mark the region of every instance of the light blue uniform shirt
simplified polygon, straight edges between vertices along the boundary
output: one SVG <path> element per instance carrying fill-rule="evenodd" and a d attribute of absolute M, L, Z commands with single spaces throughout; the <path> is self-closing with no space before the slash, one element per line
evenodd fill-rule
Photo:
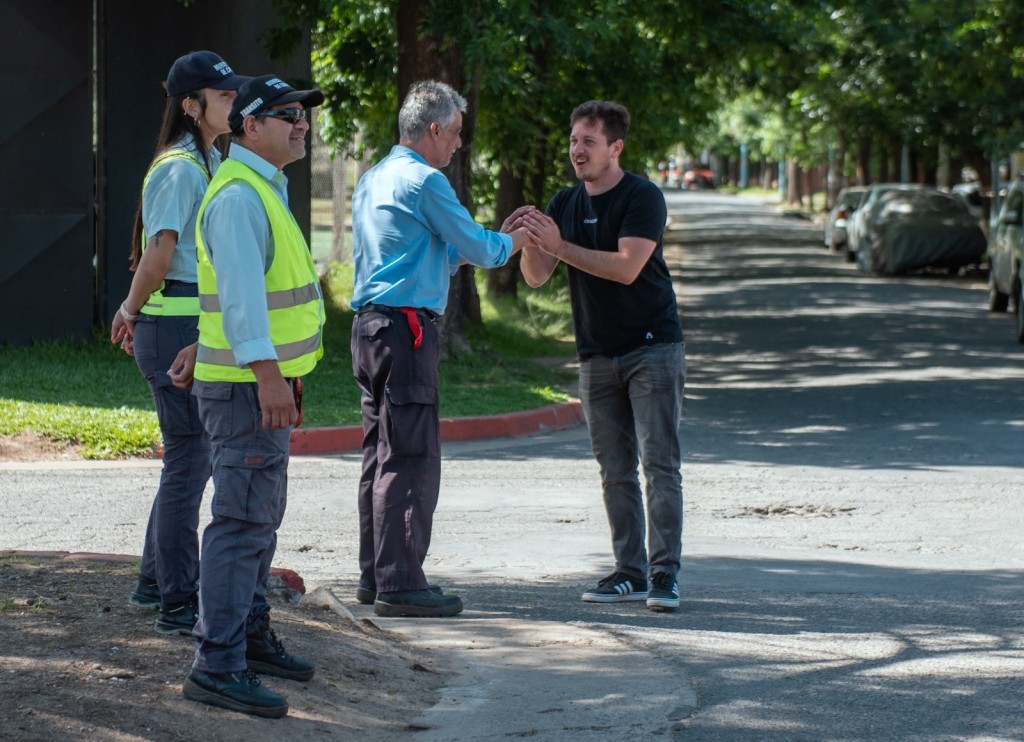
<path fill-rule="evenodd" d="M 197 267 L 195 233 L 198 211 L 208 184 L 207 176 L 192 163 L 179 158 L 174 158 L 158 166 L 150 176 L 142 197 L 142 210 L 143 226 L 148 239 L 161 230 L 170 230 L 177 233 L 178 241 L 170 262 L 165 279 L 197 283 Z M 192 134 L 186 134 L 173 146 L 192 152 L 201 163 L 202 159 L 198 154 Z M 220 153 L 215 147 L 208 151 L 211 173 L 215 172 L 220 163 Z"/>
<path fill-rule="evenodd" d="M 356 310 L 370 303 L 395 307 L 408 306 L 427 309 L 441 315 L 446 308 L 450 276 L 457 270 L 460 258 L 471 264 L 483 267 L 496 267 L 505 264 L 513 252 L 511 235 L 490 231 L 476 223 L 458 199 L 446 177 L 411 149 L 397 144 L 387 156 L 360 179 L 353 195 L 352 215 L 353 223 L 354 287 L 351 307 Z"/>
<path fill-rule="evenodd" d="M 270 327 L 266 299 L 265 275 L 274 257 L 274 246 L 268 217 L 257 192 L 247 183 L 234 181 L 221 189 L 207 205 L 201 225 L 203 240 L 217 277 L 217 291 L 223 315 L 223 329 L 239 367 L 244 367 L 255 361 L 278 359 L 270 335 Z M 233 141 L 227 157 L 248 166 L 267 181 L 284 205 L 288 208 L 287 179 L 283 172 L 253 152 Z"/>

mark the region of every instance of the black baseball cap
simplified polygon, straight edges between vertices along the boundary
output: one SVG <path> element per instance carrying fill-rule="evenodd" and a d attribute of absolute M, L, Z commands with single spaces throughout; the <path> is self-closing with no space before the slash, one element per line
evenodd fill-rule
<path fill-rule="evenodd" d="M 223 90 L 236 90 L 245 82 L 251 78 L 234 74 L 232 68 L 216 53 L 209 51 L 194 51 L 178 58 L 172 66 L 167 78 L 167 93 L 170 97 L 208 88 Z"/>
<path fill-rule="evenodd" d="M 233 131 L 239 130 L 246 116 L 257 114 L 270 108 L 288 103 L 300 103 L 303 108 L 317 107 L 325 101 L 323 93 L 318 89 L 298 91 L 275 75 L 271 74 L 249 79 L 240 87 L 232 105 L 228 120 L 229 125 Z"/>

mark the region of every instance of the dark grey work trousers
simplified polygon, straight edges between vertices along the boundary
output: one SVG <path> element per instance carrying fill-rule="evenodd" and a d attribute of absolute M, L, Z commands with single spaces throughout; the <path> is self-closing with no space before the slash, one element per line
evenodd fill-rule
<path fill-rule="evenodd" d="M 266 599 L 266 589 L 277 542 L 277 531 L 282 522 L 287 504 L 287 473 L 291 428 L 263 429 L 257 384 L 194 381 L 193 394 L 198 398 L 200 417 L 210 437 L 214 490 L 211 520 L 203 531 L 200 587 L 199 620 L 192 634 L 196 641 L 194 668 L 209 672 L 233 672 L 245 669 L 246 636 L 257 633 L 268 624 L 270 607 Z"/>
<path fill-rule="evenodd" d="M 196 400 L 186 390 L 175 388 L 166 374 L 178 352 L 198 339 L 197 316 L 155 316 L 143 314 L 136 320 L 134 336 L 135 361 L 150 386 L 155 404 L 163 443 L 162 472 L 147 526 L 139 575 L 157 582 L 164 604 L 186 603 L 196 592 L 199 575 L 199 545 L 197 532 L 201 502 L 210 471 L 209 442 L 199 418 Z M 168 288 L 168 295 L 188 295 Z"/>
<path fill-rule="evenodd" d="M 438 410 L 439 388 L 439 341 L 437 328 L 424 311 L 417 314 L 423 331 L 421 347 L 413 348 L 413 335 L 405 316 L 397 310 L 385 307 L 358 313 L 353 320 L 351 339 L 353 374 L 362 391 L 363 465 L 358 492 L 360 527 L 360 585 L 382 592 L 421 590 L 429 586 L 422 567 L 430 543 L 433 517 L 440 487 L 440 439 Z"/>

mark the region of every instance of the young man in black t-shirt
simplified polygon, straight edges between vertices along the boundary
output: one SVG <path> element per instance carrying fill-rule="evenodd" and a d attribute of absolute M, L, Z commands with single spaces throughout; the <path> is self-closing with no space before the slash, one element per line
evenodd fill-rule
<path fill-rule="evenodd" d="M 661 251 L 667 208 L 659 187 L 621 168 L 618 161 L 629 127 L 629 111 L 614 102 L 592 101 L 578 106 L 571 115 L 570 159 L 580 183 L 553 196 L 544 214 L 536 210 L 521 217 L 533 240 L 523 251 L 520 267 L 529 286 L 543 285 L 559 262 L 567 263 L 580 372 L 580 393 L 596 458 L 600 466 L 604 500 L 611 531 L 616 570 L 581 597 L 588 602 L 644 601 L 652 610 L 672 610 L 680 605 L 677 578 L 681 557 L 682 509 L 681 451 L 678 430 L 685 374 L 683 336 L 672 281 Z M 646 485 L 646 517 L 637 464 L 642 461 Z M 645 531 L 649 531 L 650 560 L 647 551 Z"/>

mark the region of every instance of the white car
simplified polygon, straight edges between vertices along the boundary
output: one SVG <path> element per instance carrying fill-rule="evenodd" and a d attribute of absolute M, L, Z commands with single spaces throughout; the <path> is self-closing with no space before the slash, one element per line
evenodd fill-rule
<path fill-rule="evenodd" d="M 1024 279 L 1024 181 L 1016 181 L 1011 185 L 993 229 L 988 251 L 990 265 L 989 274 L 989 292 L 988 307 L 990 311 L 1003 312 L 1009 307 L 1012 298 L 1016 321 L 1015 328 L 1018 342 L 1024 344 Z"/>
<path fill-rule="evenodd" d="M 835 203 L 826 221 L 824 231 L 824 242 L 826 247 L 835 252 L 845 249 L 847 242 L 847 229 L 849 221 L 860 204 L 867 190 L 866 186 L 854 186 L 842 189 L 838 194 Z"/>

